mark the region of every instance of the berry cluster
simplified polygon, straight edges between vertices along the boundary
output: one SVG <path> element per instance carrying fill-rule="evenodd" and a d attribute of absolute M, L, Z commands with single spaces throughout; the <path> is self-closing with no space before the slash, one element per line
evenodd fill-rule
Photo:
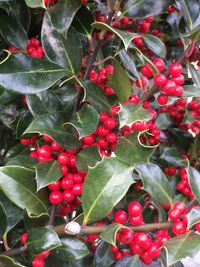
<path fill-rule="evenodd" d="M 39 40 L 36 38 L 30 38 L 32 39 L 28 40 L 26 53 L 31 56 L 35 58 L 42 58 L 44 55 L 44 50 L 42 46 L 40 44 Z M 18 49 L 12 46 L 11 45 L 8 49 L 11 53 L 20 52 L 26 52 L 20 49 Z"/>

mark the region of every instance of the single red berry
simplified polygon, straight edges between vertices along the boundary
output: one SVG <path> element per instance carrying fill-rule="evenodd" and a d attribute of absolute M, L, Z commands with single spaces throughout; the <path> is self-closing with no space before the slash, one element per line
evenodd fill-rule
<path fill-rule="evenodd" d="M 56 191 L 60 189 L 60 180 L 57 180 L 57 181 L 48 185 L 48 188 L 52 191 Z"/>
<path fill-rule="evenodd" d="M 161 252 L 159 246 L 155 244 L 151 244 L 153 245 L 148 249 L 148 253 L 151 258 L 158 258 Z"/>
<path fill-rule="evenodd" d="M 187 230 L 187 226 L 185 225 L 186 224 L 180 221 L 176 222 L 175 221 L 172 227 L 172 230 L 173 234 L 178 235 L 184 234 Z"/>
<path fill-rule="evenodd" d="M 157 102 L 161 105 L 166 105 L 168 102 L 168 96 L 163 94 L 160 94 L 157 99 Z"/>
<path fill-rule="evenodd" d="M 81 184 L 83 181 L 83 179 L 81 175 L 77 173 L 76 172 L 73 176 L 73 179 L 75 183 Z"/>
<path fill-rule="evenodd" d="M 177 209 L 181 211 L 182 214 L 186 212 L 187 208 L 187 206 L 182 202 L 176 202 L 173 207 L 173 209 Z"/>
<path fill-rule="evenodd" d="M 52 191 L 49 197 L 49 202 L 52 204 L 57 205 L 61 203 L 63 198 L 63 194 L 59 191 Z"/>
<path fill-rule="evenodd" d="M 147 84 L 147 79 L 145 77 L 141 77 L 141 78 L 136 80 L 136 86 L 140 88 L 145 87 Z"/>
<path fill-rule="evenodd" d="M 152 243 L 151 239 L 147 236 L 148 235 L 142 232 L 137 232 L 139 233 L 136 233 L 135 237 L 135 241 L 139 246 L 143 247 L 143 249 L 147 250 L 152 244 Z"/>
<path fill-rule="evenodd" d="M 20 238 L 22 244 L 25 245 L 27 240 L 28 234 L 27 232 L 26 232 L 22 234 Z"/>
<path fill-rule="evenodd" d="M 61 188 L 64 190 L 68 190 L 73 188 L 74 183 L 73 178 L 71 179 L 66 176 L 67 177 L 63 177 L 61 181 Z"/>
<path fill-rule="evenodd" d="M 63 192 L 63 197 L 64 201 L 65 201 L 69 203 L 73 202 L 75 198 L 75 197 L 72 191 L 68 190 L 67 190 Z"/>
<path fill-rule="evenodd" d="M 64 217 L 65 216 L 72 211 L 71 210 L 70 204 L 66 203 L 68 204 L 61 204 L 58 210 L 58 213 L 59 215 Z"/>
<path fill-rule="evenodd" d="M 132 130 L 139 131 L 143 131 L 144 129 L 144 123 L 141 121 L 136 121 L 132 124 L 131 128 Z"/>
<path fill-rule="evenodd" d="M 117 139 L 117 135 L 114 133 L 110 133 L 106 136 L 106 140 L 110 143 L 116 143 Z"/>
<path fill-rule="evenodd" d="M 119 211 L 115 212 L 113 220 L 115 220 L 113 221 L 120 224 L 124 224 L 126 222 L 127 218 L 127 213 L 126 212 L 122 210 L 117 210 Z"/>
<path fill-rule="evenodd" d="M 108 118 L 108 119 L 104 121 L 104 124 L 107 129 L 111 130 L 116 127 L 116 123 L 115 119 L 112 118 Z"/>
<path fill-rule="evenodd" d="M 83 188 L 83 184 L 82 183 L 80 184 L 75 184 L 72 189 L 72 191 L 74 195 L 81 195 Z"/>
<path fill-rule="evenodd" d="M 154 76 L 154 82 L 156 86 L 161 86 L 162 87 L 166 85 L 167 81 L 167 79 L 165 75 L 163 74 L 158 74 Z"/>
<path fill-rule="evenodd" d="M 172 78 L 172 79 L 176 84 L 177 85 L 181 86 L 182 85 L 184 84 L 185 79 L 183 75 L 181 74 L 177 76 Z"/>
<path fill-rule="evenodd" d="M 125 244 L 129 244 L 133 241 L 134 237 L 134 234 L 130 229 L 126 228 L 124 230 L 123 228 L 120 232 L 120 236 L 119 238 L 121 243 Z"/>
<path fill-rule="evenodd" d="M 30 143 L 30 139 L 21 139 L 20 142 L 22 145 L 29 145 Z"/>
<path fill-rule="evenodd" d="M 177 221 L 179 218 L 180 220 L 180 218 L 182 214 L 182 212 L 178 209 L 171 209 L 168 214 L 169 219 L 173 221 Z"/>
<path fill-rule="evenodd" d="M 198 222 L 195 226 L 195 230 L 199 232 L 200 232 L 200 222 Z"/>
<path fill-rule="evenodd" d="M 54 141 L 51 143 L 51 149 L 54 151 L 58 152 L 62 150 L 62 147 L 58 145 L 58 143 Z"/>
<path fill-rule="evenodd" d="M 44 267 L 45 264 L 44 259 L 40 258 L 36 256 L 33 260 L 32 263 L 32 267 Z"/>
<path fill-rule="evenodd" d="M 152 61 L 154 65 L 155 65 L 158 70 L 159 71 L 163 71 L 165 67 L 165 62 L 160 58 L 154 58 Z"/>
<path fill-rule="evenodd" d="M 142 206 L 139 204 L 140 203 L 136 201 L 132 201 L 128 206 L 128 212 L 129 216 L 133 216 L 137 217 L 137 216 L 141 215 L 142 210 Z"/>
<path fill-rule="evenodd" d="M 37 257 L 42 258 L 40 259 L 45 259 L 50 255 L 51 251 L 47 250 L 48 251 L 45 251 L 37 255 Z"/>
<path fill-rule="evenodd" d="M 163 92 L 167 94 L 168 95 L 173 95 L 175 90 L 177 86 L 175 82 L 172 80 L 168 80 L 170 81 L 167 81 L 166 85 L 162 88 Z"/>
<path fill-rule="evenodd" d="M 46 135 L 44 135 L 43 138 L 46 142 L 50 142 L 50 143 L 54 140 L 52 138 Z"/>
<path fill-rule="evenodd" d="M 174 77 L 176 77 L 180 75 L 183 71 L 183 70 L 182 66 L 178 63 L 173 63 L 175 64 L 170 65 L 168 69 L 169 74 L 170 74 Z"/>
<path fill-rule="evenodd" d="M 148 78 L 151 78 L 153 75 L 154 74 L 152 69 L 150 65 L 147 63 L 142 67 L 141 72 L 143 75 L 144 76 Z"/>
<path fill-rule="evenodd" d="M 129 221 L 131 225 L 135 226 L 143 224 L 143 219 L 142 215 L 138 215 L 140 216 L 130 216 Z"/>
<path fill-rule="evenodd" d="M 89 135 L 89 136 L 82 137 L 84 138 L 82 139 L 84 143 L 84 144 L 89 145 L 93 144 L 95 142 L 94 137 L 93 135 Z"/>
<path fill-rule="evenodd" d="M 69 154 L 65 152 L 61 152 L 58 156 L 57 161 L 58 159 L 58 161 L 61 165 L 65 165 L 69 163 L 70 159 L 69 155 L 67 155 Z"/>
<path fill-rule="evenodd" d="M 52 151 L 50 146 L 48 145 L 44 145 L 40 147 L 37 149 L 38 156 L 43 158 L 46 159 L 50 158 L 52 155 Z"/>

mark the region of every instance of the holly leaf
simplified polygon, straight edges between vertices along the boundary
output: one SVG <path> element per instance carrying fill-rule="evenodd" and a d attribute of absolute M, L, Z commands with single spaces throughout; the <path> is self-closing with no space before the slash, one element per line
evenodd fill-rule
<path fill-rule="evenodd" d="M 92 266 L 101 267 L 110 267 L 115 261 L 115 260 L 112 254 L 110 249 L 110 245 L 106 243 L 103 241 L 101 241 L 98 246 L 96 251 L 94 255 L 93 264 Z"/>
<path fill-rule="evenodd" d="M 127 74 L 123 68 L 116 60 L 112 60 L 112 64 L 114 68 L 114 71 L 110 81 L 109 82 L 109 86 L 111 86 L 115 91 L 118 97 L 120 102 L 127 101 L 130 96 L 132 92 L 132 89 L 130 80 Z"/>
<path fill-rule="evenodd" d="M 26 244 L 27 247 L 30 252 L 30 253 L 35 254 L 35 255 L 43 252 L 48 250 L 52 250 L 61 246 L 62 246 L 62 244 L 57 234 L 52 230 L 48 228 L 44 227 L 39 227 L 37 228 L 31 229 L 29 232 Z"/>
<path fill-rule="evenodd" d="M 0 238 L 2 238 L 5 232 L 6 232 L 8 220 L 7 222 L 7 216 L 5 208 L 1 202 L 0 203 L 0 219 L 1 217 L 0 224 Z"/>
<path fill-rule="evenodd" d="M 3 167 L 0 167 L 0 186 L 2 190 L 9 199 L 16 205 L 22 209 L 26 209 L 30 217 L 38 217 L 43 214 L 47 214 L 47 208 L 40 198 L 38 194 L 35 193 L 36 189 L 36 184 L 34 179 L 35 177 L 35 172 L 29 169 L 23 167 L 15 166 L 7 166 Z"/>
<path fill-rule="evenodd" d="M 89 253 L 89 251 L 85 243 L 75 238 L 71 238 L 67 237 L 68 238 L 62 238 L 61 240 L 62 246 L 58 248 L 53 251 L 53 256 L 65 262 L 73 262 L 82 258 L 88 255 Z"/>
<path fill-rule="evenodd" d="M 59 66 L 47 61 L 43 59 L 37 59 L 26 55 L 21 53 L 15 53 L 11 55 L 4 63 L 0 64 L 0 84 L 8 90 L 21 94 L 32 94 L 47 90 L 50 87 L 54 84 L 59 80 L 65 76 L 71 77 L 68 72 Z"/>
<path fill-rule="evenodd" d="M 143 189 L 149 193 L 150 195 L 155 196 L 157 201 L 163 204 L 172 204 L 173 199 L 172 198 L 172 190 L 170 184 L 167 179 L 167 178 L 161 169 L 156 165 L 152 163 L 142 163 L 137 165 L 136 164 L 136 169 L 139 173 L 140 178 L 141 177 L 143 185 Z"/>
<path fill-rule="evenodd" d="M 84 224 L 95 222 L 104 218 L 112 209 L 123 197 L 126 193 L 130 186 L 133 182 L 132 175 L 133 168 L 130 167 L 124 163 L 121 162 L 115 158 L 104 158 L 103 161 L 93 168 L 89 168 L 88 174 L 86 179 L 84 185 L 82 196 L 82 203 L 84 214 Z M 112 194 L 109 193 L 112 191 Z"/>
<path fill-rule="evenodd" d="M 188 256 L 192 258 L 199 252 L 200 248 L 200 236 L 191 231 L 181 235 L 173 238 L 165 242 L 163 250 L 162 248 L 162 253 L 165 253 L 165 259 L 167 266 L 171 266 L 171 265 L 176 263 L 184 258 Z"/>
<path fill-rule="evenodd" d="M 107 243 L 112 244 L 110 245 L 115 245 L 116 243 L 116 235 L 119 230 L 123 228 L 124 228 L 124 226 L 120 224 L 116 223 L 113 223 L 108 226 L 110 227 L 107 227 L 107 229 L 101 232 L 100 237 L 102 239 Z"/>
<path fill-rule="evenodd" d="M 121 128 L 126 125 L 130 126 L 136 121 L 141 121 L 145 122 L 151 119 L 152 117 L 150 113 L 140 105 L 137 105 L 129 103 L 127 104 L 123 104 L 122 103 L 121 108 L 118 114 L 119 116 L 120 128 Z"/>
<path fill-rule="evenodd" d="M 183 97 L 199 97 L 200 95 L 200 86 L 198 85 L 186 85 L 184 86 L 183 87 L 184 90 Z"/>
<path fill-rule="evenodd" d="M 199 171 L 198 171 L 194 168 L 189 166 L 187 169 L 187 172 L 190 186 L 193 193 L 197 201 L 200 202 L 200 175 Z"/>
<path fill-rule="evenodd" d="M 126 137 L 124 136 L 121 137 L 114 151 L 116 155 L 119 160 L 124 162 L 133 166 L 135 164 L 143 162 L 147 162 L 151 156 L 155 149 L 155 147 L 145 147 L 140 144 L 139 143 L 137 137 L 134 135 L 130 135 Z M 123 152 L 126 151 L 126 153 Z"/>
<path fill-rule="evenodd" d="M 50 18 L 52 24 L 55 29 L 62 33 L 66 33 L 70 26 L 76 13 L 81 6 L 81 1 L 79 0 L 60 0 L 56 5 L 54 8 L 48 10 L 48 11 Z"/>
<path fill-rule="evenodd" d="M 48 13 L 46 13 L 43 22 L 41 35 L 42 44 L 44 48 L 47 58 L 54 63 L 55 63 L 62 67 L 68 69 L 72 76 L 80 71 L 82 60 L 82 46 L 81 41 L 77 32 L 71 26 L 68 31 L 62 34 L 55 29 L 51 23 Z"/>
<path fill-rule="evenodd" d="M 26 3 L 29 7 L 34 8 L 39 8 L 40 7 L 45 8 L 44 1 L 42 0 L 25 0 Z"/>
<path fill-rule="evenodd" d="M 103 30 L 109 31 L 113 33 L 122 41 L 125 48 L 125 50 L 127 50 L 132 40 L 137 37 L 141 37 L 141 35 L 137 33 L 133 33 L 120 30 L 116 29 L 109 25 L 105 23 L 100 22 L 96 22 L 92 24 L 93 27 L 98 29 Z"/>
<path fill-rule="evenodd" d="M 69 123 L 68 121 L 66 124 L 70 124 L 74 126 L 79 133 L 79 137 L 80 139 L 84 137 L 85 136 L 89 135 L 97 128 L 99 121 L 99 115 L 97 111 L 90 105 L 88 104 L 84 104 L 81 109 L 81 110 L 75 113 L 72 117 Z"/>
<path fill-rule="evenodd" d="M 192 208 L 190 212 L 186 215 L 188 219 L 187 229 L 188 227 L 188 229 L 195 225 L 195 224 L 200 222 L 200 208 L 195 207 L 193 208 Z"/>
<path fill-rule="evenodd" d="M 143 265 L 140 260 L 138 255 L 136 255 L 132 257 L 124 257 L 118 261 L 117 262 L 114 266 L 115 267 L 142 267 Z M 150 266 L 154 267 L 151 265 L 150 265 Z"/>
<path fill-rule="evenodd" d="M 53 112 L 55 113 L 51 113 L 41 116 L 34 120 L 32 122 L 29 126 L 24 133 L 24 134 L 29 133 L 36 133 L 45 134 L 53 138 L 58 144 L 64 148 L 75 149 L 77 149 L 80 145 L 78 138 L 71 134 L 65 131 L 62 127 L 64 120 L 63 114 L 60 112 Z"/>
<path fill-rule="evenodd" d="M 146 45 L 153 53 L 162 58 L 165 58 L 166 54 L 166 48 L 163 42 L 158 38 L 152 35 L 148 34 L 147 34 L 142 37 L 142 38 L 144 41 Z"/>
<path fill-rule="evenodd" d="M 151 0 L 139 0 L 141 1 L 135 0 L 125 0 L 124 3 L 122 10 L 122 16 L 126 16 L 134 18 L 143 18 L 153 16 L 155 16 L 163 13 L 167 11 L 168 6 L 174 3 L 174 1 L 172 0 L 159 1 L 159 4 L 157 1 Z"/>
<path fill-rule="evenodd" d="M 98 147 L 96 146 L 91 146 L 81 149 L 76 155 L 76 167 L 81 171 L 86 172 L 88 171 L 88 167 L 93 167 L 97 165 L 102 159 L 99 153 Z"/>
<path fill-rule="evenodd" d="M 45 187 L 51 183 L 55 182 L 60 178 L 62 177 L 62 172 L 61 167 L 57 160 L 53 161 L 48 161 L 36 164 L 35 166 L 36 172 L 37 191 Z"/>
<path fill-rule="evenodd" d="M 17 262 L 13 259 L 7 256 L 1 255 L 0 256 L 0 263 L 2 267 L 8 267 L 6 266 L 13 267 L 26 267 L 25 265 L 21 265 L 21 264 Z"/>

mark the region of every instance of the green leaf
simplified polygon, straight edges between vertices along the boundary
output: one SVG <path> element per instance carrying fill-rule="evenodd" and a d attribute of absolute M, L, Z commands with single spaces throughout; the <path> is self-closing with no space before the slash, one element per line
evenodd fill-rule
<path fill-rule="evenodd" d="M 0 84 L 8 90 L 21 94 L 32 94 L 40 92 L 46 90 L 54 84 L 63 77 L 67 75 L 67 71 L 63 69 L 59 66 L 47 61 L 43 59 L 37 59 L 26 55 L 22 53 L 15 53 L 10 55 L 8 59 L 2 64 L 0 64 Z"/>
<path fill-rule="evenodd" d="M 81 67 L 82 59 L 82 46 L 81 41 L 77 32 L 71 27 L 70 27 L 67 34 L 66 32 L 62 34 L 57 31 L 57 30 L 53 28 L 53 26 L 50 21 L 48 14 L 46 12 L 43 22 L 41 36 L 42 34 L 42 44 L 44 48 L 47 58 L 54 63 L 55 63 L 64 68 L 65 68 L 73 75 L 79 72 Z"/>
<path fill-rule="evenodd" d="M 139 0 L 141 1 L 135 0 L 125 0 L 124 3 L 124 5 L 122 11 L 122 16 L 126 16 L 134 18 L 143 18 L 158 15 L 163 13 L 167 11 L 168 6 L 174 3 L 174 1 L 172 0 L 159 1 L 159 4 L 157 1 L 151 0 Z"/>
<path fill-rule="evenodd" d="M 83 84 L 85 91 L 86 96 L 85 97 L 85 101 L 90 103 L 99 113 L 103 112 L 108 111 L 111 109 L 111 105 L 108 100 L 103 90 L 97 85 L 96 84 L 89 81 L 84 81 Z"/>
<path fill-rule="evenodd" d="M 186 85 L 184 86 L 183 87 L 184 90 L 183 97 L 199 97 L 200 95 L 200 86 L 198 85 Z"/>
<path fill-rule="evenodd" d="M 166 260 L 167 266 L 171 266 L 171 265 L 176 263 L 184 258 L 188 256 L 192 258 L 199 252 L 200 248 L 200 236 L 191 231 L 180 236 L 172 238 L 166 242 L 165 242 L 164 246 L 163 251 L 166 250 Z"/>
<path fill-rule="evenodd" d="M 78 138 L 71 134 L 65 131 L 62 127 L 64 120 L 63 114 L 59 112 L 53 112 L 55 113 L 51 113 L 41 116 L 33 121 L 26 130 L 24 134 L 27 133 L 37 133 L 49 135 L 51 137 L 61 146 L 64 148 L 75 149 L 77 149 L 80 145 Z"/>
<path fill-rule="evenodd" d="M 162 58 L 165 58 L 166 54 L 166 48 L 163 42 L 158 38 L 152 35 L 148 34 L 147 34 L 142 37 L 142 38 L 144 41 L 146 45 L 153 53 Z"/>
<path fill-rule="evenodd" d="M 157 117 L 155 121 L 156 125 L 160 130 L 164 130 L 169 128 L 171 128 L 169 127 L 173 125 L 172 122 L 170 115 L 169 115 L 165 113 L 160 113 Z"/>
<path fill-rule="evenodd" d="M 193 77 L 192 78 L 194 85 L 199 87 L 200 89 L 200 71 L 194 67 L 195 66 L 190 63 L 188 63 L 188 70 L 189 74 Z"/>
<path fill-rule="evenodd" d="M 150 195 L 155 196 L 157 201 L 163 204 L 172 204 L 172 190 L 170 184 L 162 170 L 156 165 L 152 163 L 141 163 L 136 166 L 136 170 L 138 171 L 143 183 L 144 190 L 148 192 Z"/>
<path fill-rule="evenodd" d="M 55 7 L 55 8 L 49 10 L 50 19 L 52 24 L 55 29 L 62 33 L 66 33 L 70 26 L 76 13 L 81 6 L 81 1 L 79 0 L 60 0 Z"/>
<path fill-rule="evenodd" d="M 119 37 L 121 41 L 122 41 L 125 48 L 125 50 L 127 50 L 132 40 L 137 37 L 141 37 L 141 35 L 137 33 L 132 33 L 116 29 L 105 23 L 100 22 L 96 22 L 92 24 L 93 26 L 94 27 L 98 29 L 109 31 L 117 35 L 118 39 Z"/>
<path fill-rule="evenodd" d="M 27 267 L 23 265 L 22 265 L 19 263 L 18 263 L 13 259 L 7 256 L 0 255 L 0 263 L 1 267 Z"/>
<path fill-rule="evenodd" d="M 116 235 L 118 231 L 122 228 L 124 228 L 124 226 L 120 224 L 116 223 L 111 223 L 113 224 L 110 224 L 108 228 L 105 230 L 101 232 L 100 237 L 102 239 L 107 243 L 112 244 L 110 245 L 115 245 L 116 243 Z"/>
<path fill-rule="evenodd" d="M 132 89 L 130 80 L 127 74 L 124 69 L 116 60 L 113 60 L 111 61 L 114 68 L 114 71 L 110 81 L 109 82 L 109 86 L 111 86 L 115 91 L 118 97 L 120 102 L 125 101 L 127 101 L 130 96 L 132 92 Z"/>
<path fill-rule="evenodd" d="M 95 167 L 89 169 L 87 177 L 85 181 L 82 196 L 82 203 L 84 214 L 84 224 L 95 222 L 104 218 L 110 211 L 123 197 L 126 193 L 130 186 L 133 182 L 132 175 L 133 168 L 131 168 L 127 165 L 119 161 L 115 158 L 104 158 L 102 162 Z M 110 193 L 112 190 L 112 194 Z"/>
<path fill-rule="evenodd" d="M 32 95 L 27 95 L 26 98 L 27 104 L 29 109 L 33 116 L 39 116 L 56 111 L 61 111 L 62 107 L 63 108 L 62 104 L 60 100 L 55 94 L 48 90 L 47 90 L 40 93 Z"/>
<path fill-rule="evenodd" d="M 41 163 L 37 163 L 39 164 L 35 165 L 36 172 L 37 190 L 39 191 L 40 189 L 45 187 L 51 183 L 55 182 L 60 178 L 62 177 L 62 172 L 61 167 L 57 160 L 53 161 L 48 161 Z"/>
<path fill-rule="evenodd" d="M 189 148 L 194 139 L 192 136 L 192 134 L 187 131 L 177 128 L 169 128 L 167 132 L 170 138 L 175 144 L 177 147 L 184 151 L 187 151 Z"/>
<path fill-rule="evenodd" d="M 135 164 L 143 162 L 147 162 L 151 156 L 155 149 L 155 146 L 154 148 L 150 147 L 145 147 L 140 144 L 139 143 L 137 137 L 134 135 L 130 135 L 126 137 L 122 136 L 119 141 L 114 151 L 118 159 L 124 162 L 133 166 Z M 126 153 L 123 152 L 126 151 Z"/>
<path fill-rule="evenodd" d="M 187 160 L 183 158 L 183 157 L 182 153 L 177 150 L 178 149 L 174 147 L 166 148 L 165 146 L 164 150 L 161 155 L 160 158 L 161 161 L 165 163 L 163 164 L 168 164 L 168 166 L 175 165 L 173 166 L 181 167 L 187 165 Z"/>
<path fill-rule="evenodd" d="M 140 260 L 138 255 L 131 257 L 124 257 L 118 261 L 117 262 L 114 266 L 115 267 L 142 267 L 143 265 Z M 150 267 L 152 266 L 153 267 L 151 264 Z"/>
<path fill-rule="evenodd" d="M 101 241 L 97 248 L 96 253 L 94 255 L 93 265 L 91 266 L 100 267 L 110 267 L 113 262 L 115 262 L 115 260 L 112 254 L 110 249 L 110 245 L 106 243 L 103 241 Z"/>
<path fill-rule="evenodd" d="M 188 219 L 187 229 L 188 227 L 188 229 L 195 225 L 195 224 L 200 222 L 200 208 L 196 207 L 195 207 L 193 208 L 192 208 L 190 212 L 186 215 Z"/>
<path fill-rule="evenodd" d="M 72 23 L 72 25 L 76 30 L 77 31 L 88 36 L 90 36 L 92 32 L 92 24 L 94 21 L 93 15 L 92 14 L 89 10 L 88 8 L 83 5 L 82 6 L 78 11 L 76 14 Z M 87 20 L 85 19 L 86 17 L 87 19 Z"/>
<path fill-rule="evenodd" d="M 6 196 L 1 190 L 0 192 L 0 201 L 4 207 L 6 211 L 7 219 L 7 232 L 9 232 L 23 217 L 23 215 L 24 211 L 18 207 L 6 197 Z"/>
<path fill-rule="evenodd" d="M 194 29 L 188 34 L 181 35 L 183 36 L 183 37 L 194 40 L 199 40 L 200 34 L 200 26 L 198 26 L 198 27 Z"/>
<path fill-rule="evenodd" d="M 28 37 L 26 32 L 20 23 L 13 17 L 1 14 L 0 19 L 0 31 L 2 34 L 4 39 L 10 44 L 18 48 L 24 49 L 25 50 L 27 46 Z"/>
<path fill-rule="evenodd" d="M 193 193 L 197 201 L 200 203 L 200 175 L 199 171 L 194 168 L 189 166 L 187 169 L 188 177 L 190 186 Z"/>
<path fill-rule="evenodd" d="M 53 251 L 53 255 L 59 259 L 66 262 L 73 262 L 82 258 L 88 255 L 89 253 L 89 251 L 85 243 L 75 238 L 71 238 L 67 237 L 68 238 L 63 238 L 61 239 L 62 247 L 59 248 Z"/>
<path fill-rule="evenodd" d="M 42 0 L 25 0 L 26 3 L 29 7 L 34 8 L 42 7 L 45 8 L 44 1 Z"/>
<path fill-rule="evenodd" d="M 29 232 L 26 244 L 29 251 L 33 254 L 38 254 L 48 250 L 52 250 L 56 248 L 61 246 L 62 244 L 57 234 L 52 230 L 48 228 L 43 227 L 39 227 L 33 229 Z"/>
<path fill-rule="evenodd" d="M 80 111 L 76 112 L 72 117 L 69 123 L 68 121 L 66 124 L 70 124 L 74 126 L 79 133 L 79 137 L 80 139 L 84 137 L 85 136 L 89 135 L 97 128 L 99 121 L 99 115 L 97 111 L 90 105 L 88 104 L 84 104 Z"/>
<path fill-rule="evenodd" d="M 14 204 L 23 209 L 26 209 L 30 217 L 38 217 L 42 215 L 47 213 L 47 209 L 45 205 L 37 194 L 35 193 L 36 189 L 36 184 L 34 179 L 35 175 L 35 172 L 29 169 L 23 167 L 15 166 L 6 166 L 4 167 L 0 167 L 0 187 L 5 194 Z"/>
<path fill-rule="evenodd" d="M 119 116 L 120 128 L 121 128 L 126 125 L 130 126 L 136 121 L 141 121 L 145 122 L 151 119 L 152 117 L 152 115 L 145 109 L 140 105 L 132 104 L 133 103 L 130 103 L 126 104 L 122 104 L 121 107 L 119 114 L 118 112 Z"/>
<path fill-rule="evenodd" d="M 91 147 L 84 148 L 80 150 L 81 151 L 76 154 L 76 167 L 81 171 L 86 172 L 88 171 L 88 167 L 93 167 L 97 165 L 102 159 L 99 153 L 98 147 L 96 146 L 89 146 Z"/>
<path fill-rule="evenodd" d="M 1 217 L 0 224 L 0 238 L 2 239 L 3 236 L 6 231 L 7 227 L 7 222 L 8 224 L 7 218 L 7 214 L 5 208 L 1 202 L 0 203 L 0 219 Z"/>

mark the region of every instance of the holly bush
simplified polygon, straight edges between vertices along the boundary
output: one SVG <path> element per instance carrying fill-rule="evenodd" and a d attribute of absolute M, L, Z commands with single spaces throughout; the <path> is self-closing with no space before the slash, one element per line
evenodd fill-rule
<path fill-rule="evenodd" d="M 200 71 L 200 0 L 194 0 L 87 0 L 0 0 L 0 165 L 0 265 L 7 267 L 20 267 L 25 266 L 46 267 L 110 267 L 171 266 L 182 266 L 181 260 L 187 256 L 194 257 L 200 249 Z"/>

